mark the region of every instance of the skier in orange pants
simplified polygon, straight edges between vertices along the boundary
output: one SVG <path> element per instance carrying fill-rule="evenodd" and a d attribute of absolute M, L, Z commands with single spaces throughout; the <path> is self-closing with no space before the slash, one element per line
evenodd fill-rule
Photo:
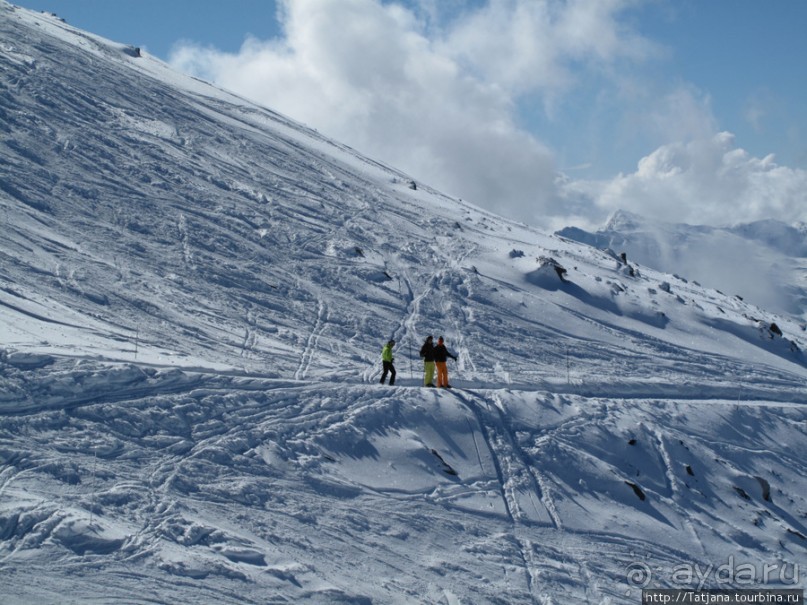
<path fill-rule="evenodd" d="M 438 339 L 438 343 L 434 348 L 434 357 L 437 370 L 437 386 L 441 388 L 451 388 L 448 378 L 447 361 L 449 357 L 457 361 L 457 357 L 449 352 L 445 346 L 443 337 L 441 335 Z"/>

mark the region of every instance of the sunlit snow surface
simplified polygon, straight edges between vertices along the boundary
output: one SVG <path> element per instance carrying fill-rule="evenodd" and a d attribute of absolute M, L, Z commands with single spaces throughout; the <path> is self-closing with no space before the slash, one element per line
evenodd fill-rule
<path fill-rule="evenodd" d="M 687 280 L 618 261 L 618 256 L 514 224 L 439 193 L 284 118 L 172 71 L 145 53 L 73 29 L 53 17 L 0 4 L 0 337 L 5 351 L 0 369 L 0 575 L 3 603 L 639 603 L 641 587 L 803 587 L 807 564 L 806 335 L 794 317 L 775 315 Z M 427 334 L 443 335 L 460 360 L 449 365 L 454 391 L 422 389 L 417 351 Z M 380 386 L 380 348 L 394 337 L 398 385 Z M 561 282 L 550 258 L 568 271 Z"/>

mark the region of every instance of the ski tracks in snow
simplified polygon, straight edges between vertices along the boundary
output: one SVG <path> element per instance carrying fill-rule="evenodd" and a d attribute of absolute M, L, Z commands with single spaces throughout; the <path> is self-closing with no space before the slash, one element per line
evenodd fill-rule
<path fill-rule="evenodd" d="M 507 513 L 512 525 L 514 539 L 519 546 L 529 592 L 537 604 L 540 594 L 540 574 L 543 567 L 538 558 L 534 528 L 538 526 L 550 527 L 556 530 L 562 530 L 563 526 L 546 482 L 535 469 L 531 468 L 524 453 L 515 441 L 507 424 L 506 413 L 499 397 L 494 394 L 489 398 L 483 394 L 453 391 L 457 397 L 473 414 L 492 456 Z M 585 564 L 580 563 L 581 570 Z"/>
<path fill-rule="evenodd" d="M 297 369 L 294 374 L 294 380 L 302 380 L 306 378 L 314 357 L 318 349 L 319 340 L 324 332 L 327 328 L 328 308 L 324 301 L 320 299 L 318 305 L 318 312 L 315 324 L 308 338 Z"/>
<path fill-rule="evenodd" d="M 455 344 L 448 343 L 449 350 L 456 350 L 458 355 L 458 369 L 467 369 L 476 374 L 476 367 L 470 354 L 471 348 L 466 345 L 466 328 L 472 320 L 471 315 L 466 305 L 462 301 L 467 294 L 466 275 L 467 270 L 461 266 L 464 259 L 474 251 L 476 247 L 460 250 L 458 259 L 447 255 L 435 246 L 432 246 L 434 263 L 449 263 L 450 267 L 435 272 L 420 291 L 407 271 L 403 272 L 403 281 L 406 287 L 407 306 L 404 318 L 395 336 L 400 344 L 407 339 L 419 348 L 427 333 L 432 333 L 436 337 L 444 331 L 457 335 Z M 443 321 L 449 325 L 434 325 L 424 326 L 423 318 L 431 316 L 421 311 L 422 304 L 430 297 L 434 297 L 440 310 L 439 314 Z M 434 324 L 434 318 L 429 318 L 430 323 Z M 451 333 L 445 329 L 450 326 Z"/>
<path fill-rule="evenodd" d="M 242 342 L 240 354 L 242 358 L 248 358 L 254 353 L 258 340 L 258 334 L 256 329 L 257 323 L 257 316 L 255 310 L 249 309 L 246 314 L 245 319 L 246 326 L 245 331 L 244 338 Z"/>
<path fill-rule="evenodd" d="M 603 590 L 604 576 L 599 564 L 590 560 L 590 539 L 612 545 L 615 557 L 627 556 L 637 545 L 613 534 L 596 532 L 592 535 L 587 531 L 568 527 L 564 522 L 556 502 L 552 480 L 541 471 L 539 460 L 520 445 L 516 421 L 510 417 L 500 394 L 493 391 L 480 391 L 452 390 L 458 400 L 471 411 L 492 457 L 503 500 L 512 529 L 512 539 L 518 546 L 529 592 L 536 603 L 544 601 L 547 578 L 557 576 L 577 579 L 589 602 L 607 602 L 608 589 Z M 558 433 L 584 424 L 591 419 L 576 416 L 562 422 L 536 441 L 536 445 L 544 444 Z M 674 481 L 670 456 L 661 448 L 668 467 L 670 480 Z M 696 529 L 690 526 L 690 531 L 696 534 Z"/>

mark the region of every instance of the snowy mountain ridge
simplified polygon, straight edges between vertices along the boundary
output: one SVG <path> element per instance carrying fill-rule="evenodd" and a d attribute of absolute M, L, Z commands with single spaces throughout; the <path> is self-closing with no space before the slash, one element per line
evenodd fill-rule
<path fill-rule="evenodd" d="M 5 349 L 0 364 L 0 571 L 5 603 L 612 603 L 639 602 L 641 587 L 687 587 L 682 571 L 714 569 L 731 561 L 745 573 L 697 579 L 703 586 L 801 587 L 807 533 L 804 332 L 799 321 L 592 247 L 503 219 L 436 191 L 292 121 L 172 70 L 149 55 L 0 1 L 0 338 Z M 418 351 L 426 334 L 443 335 L 460 360 L 449 367 L 454 390 L 423 389 Z M 379 385 L 381 345 L 396 339 L 397 386 Z"/>
<path fill-rule="evenodd" d="M 680 224 L 658 223 L 630 212 L 618 211 L 613 214 L 602 228 L 593 233 L 571 227 L 558 231 L 559 235 L 600 248 L 618 249 L 639 263 L 668 273 L 681 273 L 706 285 L 747 299 L 755 304 L 805 320 L 805 304 L 807 300 L 807 225 L 800 223 L 789 225 L 773 219 L 721 228 Z"/>

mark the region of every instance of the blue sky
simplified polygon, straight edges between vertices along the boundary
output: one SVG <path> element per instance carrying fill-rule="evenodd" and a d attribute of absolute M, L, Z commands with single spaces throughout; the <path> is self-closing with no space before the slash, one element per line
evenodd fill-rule
<path fill-rule="evenodd" d="M 364 0 L 20 0 L 18 6 L 57 13 L 70 24 L 119 42 L 135 44 L 173 65 L 263 103 L 443 189 L 514 218 L 546 225 L 556 222 L 598 223 L 618 206 L 660 219 L 712 224 L 771 218 L 807 221 L 807 35 L 807 1 L 790 0 L 408 0 L 398 3 Z"/>

